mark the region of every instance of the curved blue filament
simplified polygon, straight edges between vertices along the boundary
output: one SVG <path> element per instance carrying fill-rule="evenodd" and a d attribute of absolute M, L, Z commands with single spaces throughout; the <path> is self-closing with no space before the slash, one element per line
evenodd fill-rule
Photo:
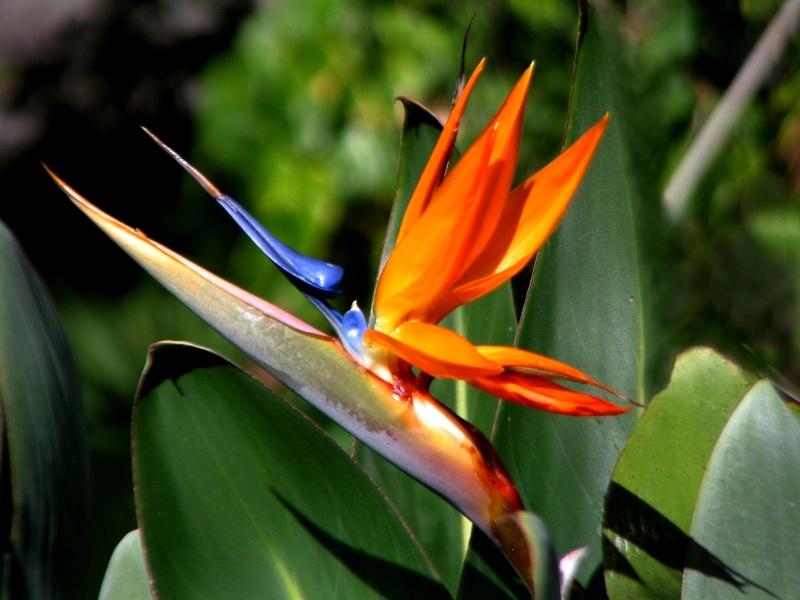
<path fill-rule="evenodd" d="M 305 294 L 308 299 L 329 322 L 348 353 L 359 361 L 364 358 L 362 342 L 364 333 L 368 327 L 366 319 L 360 309 L 355 305 L 342 315 L 330 306 L 326 300 L 318 298 Z"/>
<path fill-rule="evenodd" d="M 324 298 L 337 297 L 341 292 L 337 288 L 343 278 L 343 270 L 340 266 L 304 255 L 294 250 L 279 240 L 255 220 L 255 218 L 233 199 L 224 194 L 215 198 L 218 202 L 248 236 L 287 277 L 302 291 L 308 295 Z"/>
<path fill-rule="evenodd" d="M 337 288 L 341 282 L 343 275 L 342 267 L 304 255 L 294 250 L 282 242 L 257 222 L 255 218 L 233 199 L 223 193 L 175 151 L 164 143 L 147 129 L 142 129 L 175 160 L 220 204 L 246 234 L 289 279 L 297 287 L 305 294 L 322 298 L 330 298 L 338 296 L 341 292 Z"/>
<path fill-rule="evenodd" d="M 188 172 L 225 210 L 246 234 L 326 318 L 349 353 L 358 360 L 363 359 L 362 339 L 367 326 L 366 318 L 356 305 L 342 315 L 328 304 L 327 299 L 338 296 L 341 292 L 337 289 L 343 277 L 343 270 L 340 266 L 301 254 L 279 240 L 267 230 L 235 200 L 224 194 L 205 177 L 170 147 L 165 144 L 147 129 L 142 129 Z"/>

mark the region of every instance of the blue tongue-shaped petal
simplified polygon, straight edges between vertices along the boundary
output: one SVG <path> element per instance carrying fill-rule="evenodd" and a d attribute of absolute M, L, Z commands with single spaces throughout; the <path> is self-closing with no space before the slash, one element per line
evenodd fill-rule
<path fill-rule="evenodd" d="M 306 294 L 309 300 L 327 320 L 348 352 L 359 361 L 363 361 L 364 353 L 362 344 L 364 332 L 367 328 L 367 322 L 360 308 L 354 303 L 352 307 L 342 315 L 330 306 L 325 299 L 316 298 Z"/>
<path fill-rule="evenodd" d="M 233 199 L 223 193 L 176 152 L 164 143 L 147 129 L 143 128 L 145 132 L 181 165 L 226 211 L 250 238 L 283 273 L 306 295 L 317 298 L 330 298 L 338 296 L 340 292 L 337 288 L 341 282 L 343 275 L 342 267 L 301 254 L 280 241 L 255 220 L 255 218 Z"/>

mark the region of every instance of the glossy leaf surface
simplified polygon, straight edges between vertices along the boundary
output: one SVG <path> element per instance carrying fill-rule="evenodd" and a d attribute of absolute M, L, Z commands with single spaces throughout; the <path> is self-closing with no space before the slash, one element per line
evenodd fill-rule
<path fill-rule="evenodd" d="M 636 107 L 625 91 L 626 71 L 619 59 L 623 52 L 614 33 L 617 24 L 609 7 L 583 6 L 566 142 L 570 143 L 610 111 L 610 123 L 562 223 L 539 253 L 520 328 L 520 346 L 570 364 L 596 379 L 644 403 L 654 391 L 666 359 L 657 347 L 664 334 L 658 330 L 652 295 L 653 256 L 648 252 L 646 241 L 654 242 L 653 235 L 645 235 L 644 223 L 658 221 L 650 214 L 658 199 L 643 194 L 643 173 L 633 159 L 638 132 L 631 121 Z M 591 545 L 578 579 L 585 584 L 600 563 L 600 527 L 604 497 L 614 465 L 637 419 L 638 408 L 623 416 L 599 419 L 557 416 L 511 406 L 502 406 L 495 440 L 530 510 L 539 514 L 550 527 L 557 552 L 561 555 L 579 546 Z"/>
<path fill-rule="evenodd" d="M 698 494 L 707 471 L 709 459 L 728 420 L 754 382 L 754 377 L 711 349 L 697 348 L 683 353 L 677 360 L 669 386 L 653 399 L 623 451 L 614 473 L 606 504 L 604 534 L 608 542 L 605 554 L 606 586 L 611 597 L 679 598 L 683 571 L 692 542 L 690 535 Z"/>
<path fill-rule="evenodd" d="M 753 387 L 730 418 L 721 435 L 712 455 L 701 487 L 691 531 L 693 544 L 690 548 L 682 598 L 689 600 L 720 598 L 793 598 L 800 589 L 800 572 L 796 548 L 800 533 L 800 425 L 769 382 L 763 380 Z"/>
<path fill-rule="evenodd" d="M 192 346 L 167 344 L 154 347 L 136 404 L 134 442 L 137 501 L 148 564 L 160 596 L 179 598 L 367 598 L 448 597 L 403 523 L 364 471 L 346 455 L 338 445 L 299 412 L 219 356 Z"/>
<path fill-rule="evenodd" d="M 4 550 L 3 596 L 17 598 L 81 598 L 85 592 L 86 546 L 88 515 L 88 443 L 81 391 L 73 356 L 61 324 L 41 282 L 8 230 L 0 222 L 0 400 L 2 404 L 2 499 L 0 509 L 6 543 Z"/>

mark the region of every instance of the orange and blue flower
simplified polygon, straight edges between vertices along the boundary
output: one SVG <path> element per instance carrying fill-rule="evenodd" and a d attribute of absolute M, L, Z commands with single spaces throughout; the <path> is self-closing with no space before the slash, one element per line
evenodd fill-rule
<path fill-rule="evenodd" d="M 298 253 L 273 236 L 249 214 L 164 144 L 159 143 L 190 172 L 301 292 L 327 317 L 342 344 L 266 301 L 235 286 L 98 209 L 51 172 L 58 185 L 83 212 L 170 291 L 261 366 L 371 448 L 451 502 L 497 543 L 533 591 L 536 528 L 496 450 L 482 433 L 432 397 L 428 386 L 433 378 L 459 379 L 500 398 L 545 411 L 574 415 L 614 415 L 628 408 L 560 385 L 555 380 L 578 382 L 620 395 L 576 369 L 555 360 L 512 347 L 478 346 L 438 323 L 452 311 L 505 283 L 528 263 L 564 214 L 601 139 L 608 117 L 602 119 L 545 168 L 512 189 L 525 102 L 533 68 L 528 69 L 475 142 L 451 169 L 460 121 L 484 64 L 480 63 L 458 99 L 409 202 L 394 247 L 378 277 L 371 327 L 356 304 L 342 315 L 328 304 L 339 292 L 342 268 Z"/>
<path fill-rule="evenodd" d="M 277 267 L 328 319 L 344 346 L 355 359 L 383 379 L 407 390 L 419 385 L 426 388 L 432 378 L 460 379 L 504 400 L 550 412 L 573 415 L 612 415 L 627 412 L 628 408 L 558 384 L 555 380 L 578 382 L 624 397 L 578 370 L 553 359 L 513 347 L 475 346 L 461 335 L 437 324 L 450 312 L 504 284 L 527 265 L 560 220 L 579 185 L 605 129 L 608 117 L 602 119 L 550 164 L 512 189 L 526 100 L 534 66 L 527 69 L 496 114 L 452 169 L 450 165 L 462 116 L 483 66 L 481 61 L 456 102 L 407 207 L 395 245 L 379 276 L 373 308 L 375 322 L 371 328 L 357 305 L 341 315 L 327 301 L 339 294 L 342 267 L 297 253 L 260 225 L 244 208 L 224 194 L 169 147 L 153 136 L 218 202 Z"/>

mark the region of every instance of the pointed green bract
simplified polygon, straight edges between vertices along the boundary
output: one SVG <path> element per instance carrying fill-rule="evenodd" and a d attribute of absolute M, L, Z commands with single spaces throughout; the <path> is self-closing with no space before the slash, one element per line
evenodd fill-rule
<path fill-rule="evenodd" d="M 88 506 L 88 443 L 81 391 L 74 359 L 58 317 L 41 282 L 8 230 L 0 222 L 0 394 L 2 425 L 0 453 L 7 454 L 3 459 L 2 487 L 9 494 L 3 497 L 1 518 L 8 536 L 4 544 L 2 596 L 17 598 L 72 598 L 84 596 L 86 587 Z"/>
<path fill-rule="evenodd" d="M 115 549 L 110 559 L 99 594 L 98 600 L 150 600 L 152 596 L 149 584 L 149 578 L 146 568 L 140 540 L 139 529 L 128 533 L 119 543 Z"/>
<path fill-rule="evenodd" d="M 444 589 L 401 520 L 366 473 L 338 445 L 298 411 L 219 356 L 193 346 L 170 344 L 155 346 L 141 383 L 135 411 L 134 450 L 137 506 L 148 565 L 160 598 L 382 598 L 395 592 L 406 597 L 448 597 Z"/>
<path fill-rule="evenodd" d="M 651 183 L 633 159 L 638 133 L 630 119 L 637 112 L 633 99 L 626 95 L 625 85 L 628 75 L 620 61 L 622 50 L 614 34 L 615 21 L 608 8 L 584 6 L 569 117 L 567 143 L 571 142 L 610 111 L 611 119 L 587 172 L 561 224 L 539 253 L 520 328 L 519 345 L 576 367 L 596 379 L 641 402 L 646 402 L 655 390 L 667 365 L 666 355 L 659 346 L 665 338 L 654 307 L 653 254 L 647 251 L 647 242 L 656 244 L 656 236 L 644 231 L 645 223 L 658 221 L 651 214 L 659 199 L 643 192 Z M 578 579 L 585 584 L 600 563 L 600 528 L 603 500 L 616 460 L 637 419 L 639 408 L 624 416 L 598 419 L 559 416 L 503 405 L 495 441 L 521 491 L 527 507 L 541 516 L 550 528 L 557 551 L 562 554 L 580 546 L 591 545 Z"/>
<path fill-rule="evenodd" d="M 475 600 L 488 598 L 525 600 L 531 598 L 531 591 L 526 588 L 505 562 L 500 554 L 485 536 L 475 529 L 470 543 L 470 549 L 457 596 L 459 600 Z M 513 524 L 526 540 L 526 544 L 533 549 L 534 563 L 533 571 L 534 587 L 534 598 L 541 600 L 560 600 L 560 575 L 559 568 L 546 524 L 536 514 L 524 511 L 502 517 L 497 524 L 501 527 Z"/>

